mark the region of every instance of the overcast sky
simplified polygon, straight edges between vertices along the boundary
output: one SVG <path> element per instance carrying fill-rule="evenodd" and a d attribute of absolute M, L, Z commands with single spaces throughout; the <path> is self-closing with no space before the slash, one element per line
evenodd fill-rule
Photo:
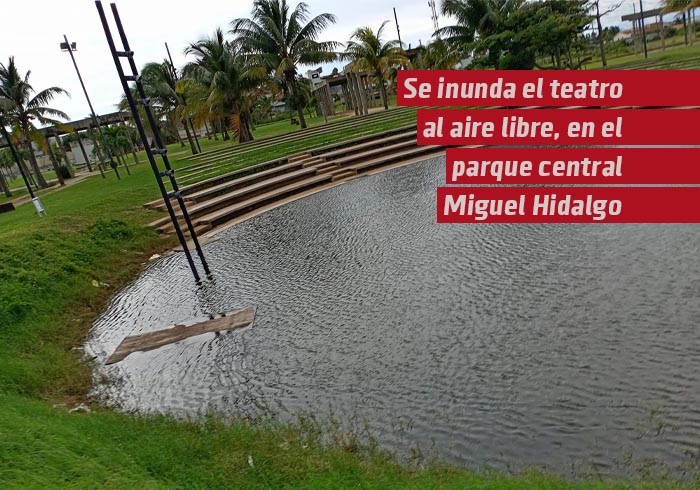
<path fill-rule="evenodd" d="M 59 45 L 65 33 L 70 41 L 78 43 L 77 62 L 97 113 L 113 112 L 121 94 L 121 89 L 94 3 L 90 0 L 35 0 L 13 1 L 2 0 L 1 12 L 4 27 L 0 30 L 0 61 L 6 63 L 9 56 L 14 56 L 21 73 L 32 70 L 30 81 L 37 91 L 50 86 L 59 86 L 70 92 L 71 98 L 61 97 L 52 104 L 67 113 L 71 119 L 87 118 L 89 111 L 68 53 L 60 52 Z M 252 0 L 198 0 L 178 2 L 162 0 L 116 0 L 117 6 L 138 66 L 150 61 L 160 61 L 166 56 L 164 43 L 168 42 L 176 65 L 181 66 L 186 61 L 182 51 L 188 43 L 208 35 L 218 26 L 228 29 L 229 22 L 235 18 L 249 16 Z M 327 12 L 335 14 L 339 21 L 323 35 L 322 40 L 346 41 L 355 28 L 368 25 L 376 29 L 384 20 L 392 20 L 384 32 L 393 39 L 397 38 L 392 8 L 396 7 L 403 43 L 414 45 L 429 40 L 433 30 L 428 0 L 307 0 L 312 15 Z M 633 12 L 633 0 L 627 0 L 623 6 L 606 19 L 606 24 L 619 24 L 620 15 Z M 654 8 L 660 0 L 646 0 L 645 9 Z M 448 25 L 449 20 L 440 17 L 440 26 Z M 601 4 L 610 4 L 615 0 L 601 0 Z M 103 3 L 109 15 L 109 0 Z M 288 0 L 291 5 L 296 5 L 296 0 Z"/>

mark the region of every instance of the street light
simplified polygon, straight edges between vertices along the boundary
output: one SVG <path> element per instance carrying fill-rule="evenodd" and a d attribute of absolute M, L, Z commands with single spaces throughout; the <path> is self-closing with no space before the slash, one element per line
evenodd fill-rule
<path fill-rule="evenodd" d="M 80 82 L 90 109 L 91 116 L 100 136 L 103 145 L 110 161 L 110 165 L 115 172 L 118 180 L 121 180 L 117 167 L 110 150 L 107 144 L 98 119 L 93 107 L 81 75 L 79 71 L 78 66 L 73 53 L 77 48 L 76 42 L 70 43 L 69 42 L 66 35 L 64 35 L 64 42 L 59 43 L 62 51 L 67 51 L 70 55 Z M 101 170 L 103 179 L 105 177 Z"/>

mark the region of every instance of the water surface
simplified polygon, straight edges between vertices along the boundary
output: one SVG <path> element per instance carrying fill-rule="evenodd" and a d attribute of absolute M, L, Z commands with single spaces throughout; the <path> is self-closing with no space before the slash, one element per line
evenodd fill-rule
<path fill-rule="evenodd" d="M 117 297 L 94 327 L 87 347 L 103 362 L 125 336 L 155 330 L 208 313 L 258 306 L 253 328 L 216 336 L 208 334 L 150 352 L 133 354 L 117 365 L 98 369 L 115 381 L 95 389 L 108 403 L 126 410 L 194 415 L 206 411 L 252 414 L 273 412 L 283 417 L 302 411 L 366 420 L 383 445 L 404 452 L 417 445 L 426 454 L 473 468 L 491 465 L 502 469 L 535 464 L 568 475 L 573 468 L 594 468 L 602 473 L 628 473 L 624 461 L 650 458 L 677 468 L 700 443 L 700 260 L 699 227 L 682 225 L 436 225 L 435 187 L 444 183 L 444 159 L 434 159 L 355 180 L 278 208 L 230 228 L 204 248 L 216 279 L 196 289 L 182 254 L 159 259 Z"/>

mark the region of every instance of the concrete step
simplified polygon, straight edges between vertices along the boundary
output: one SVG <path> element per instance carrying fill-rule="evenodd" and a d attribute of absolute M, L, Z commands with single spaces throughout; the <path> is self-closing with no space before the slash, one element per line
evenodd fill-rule
<path fill-rule="evenodd" d="M 157 228 L 158 233 L 163 234 L 175 234 L 175 230 L 172 222 L 168 221 L 168 222 L 164 224 Z M 196 234 L 199 235 L 206 232 L 211 230 L 212 226 L 207 223 L 201 223 L 201 224 L 193 222 L 193 226 Z M 191 236 L 184 220 L 180 219 L 178 222 L 183 233 L 187 238 L 191 238 Z"/>
<path fill-rule="evenodd" d="M 288 159 L 289 162 L 296 162 L 301 160 L 305 160 L 312 156 L 312 154 L 308 152 L 302 152 L 304 153 L 300 153 L 289 156 Z"/>
<path fill-rule="evenodd" d="M 272 178 L 301 169 L 301 167 L 297 162 L 292 162 L 249 174 L 211 186 L 187 195 L 188 200 L 195 203 L 199 203 L 228 192 Z"/>
<path fill-rule="evenodd" d="M 207 223 L 214 227 L 218 226 L 239 216 L 247 212 L 306 190 L 331 181 L 330 175 L 316 175 L 306 179 L 256 195 L 246 200 L 218 210 L 212 213 L 197 218 L 196 225 Z"/>
<path fill-rule="evenodd" d="M 445 146 L 418 146 L 414 144 L 413 146 L 402 150 L 386 154 L 370 159 L 342 168 L 360 173 L 370 170 L 374 168 L 394 163 L 419 157 L 423 155 L 433 154 L 444 150 Z"/>
<path fill-rule="evenodd" d="M 181 188 L 184 194 L 189 194 L 241 177 L 248 174 L 261 171 L 288 163 L 287 157 L 278 158 L 250 166 L 249 166 L 204 179 L 193 182 L 188 181 L 186 185 Z M 185 183 L 183 178 L 183 184 Z"/>
<path fill-rule="evenodd" d="M 313 156 L 303 161 L 303 165 L 304 167 L 315 166 L 326 161 L 322 158 L 317 156 Z"/>
<path fill-rule="evenodd" d="M 357 175 L 357 173 L 355 170 L 347 169 L 340 169 L 341 171 L 334 174 L 333 174 L 331 178 L 332 182 L 334 182 L 347 178 Z"/>
<path fill-rule="evenodd" d="M 322 170 L 321 169 L 337 167 L 336 163 L 323 161 L 313 166 L 318 170 Z"/>
<path fill-rule="evenodd" d="M 319 175 L 328 173 L 332 173 L 340 168 L 334 165 L 329 165 L 331 166 L 321 168 L 316 170 L 316 174 Z"/>
<path fill-rule="evenodd" d="M 363 143 L 352 146 L 353 151 L 358 152 L 374 148 L 387 146 L 396 143 L 404 141 L 415 141 L 416 139 L 417 131 L 414 129 L 383 137 L 369 140 Z M 324 158 L 324 159 L 328 161 L 345 156 L 348 152 L 347 148 L 343 148 L 337 150 L 326 152 L 321 154 Z"/>
<path fill-rule="evenodd" d="M 227 193 L 215 196 L 188 207 L 188 211 L 192 219 L 205 215 L 237 203 L 254 197 L 259 194 L 263 194 L 280 187 L 284 187 L 302 180 L 315 176 L 315 169 L 310 168 L 290 172 L 246 186 L 240 188 Z"/>
<path fill-rule="evenodd" d="M 408 148 L 415 147 L 416 143 L 415 139 L 407 139 L 387 146 L 383 146 L 360 152 L 351 152 L 346 156 L 332 160 L 330 161 L 339 166 L 344 167 L 360 161 L 380 157 L 385 154 L 388 155 L 402 150 Z"/>

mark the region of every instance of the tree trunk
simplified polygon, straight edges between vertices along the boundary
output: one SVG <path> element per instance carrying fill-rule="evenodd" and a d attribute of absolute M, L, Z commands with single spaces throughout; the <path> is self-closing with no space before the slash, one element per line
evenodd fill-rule
<path fill-rule="evenodd" d="M 131 151 L 135 165 L 140 163 L 139 162 L 138 155 L 136 151 L 135 146 L 132 145 L 131 147 Z"/>
<path fill-rule="evenodd" d="M 79 133 L 77 132 L 76 131 L 77 140 L 84 158 L 89 172 L 92 172 L 93 170 L 88 156 Z M 104 178 L 104 176 L 101 167 L 99 169 Z"/>
<path fill-rule="evenodd" d="M 185 129 L 187 139 L 191 149 L 192 155 L 196 155 L 199 153 L 193 139 L 188 125 L 186 120 L 183 120 L 182 123 Z"/>
<path fill-rule="evenodd" d="M 20 174 L 31 197 L 34 197 L 33 193 L 29 179 L 31 176 L 27 171 L 26 173 L 23 163 L 19 154 L 16 148 L 12 143 L 11 138 L 8 132 L 2 124 L 0 124 L 0 133 L 5 139 L 15 162 L 17 164 Z"/>
<path fill-rule="evenodd" d="M 4 193 L 7 198 L 12 197 L 12 194 L 9 188 L 9 186 L 1 170 L 0 172 L 0 191 Z"/>
<path fill-rule="evenodd" d="M 69 174 L 71 178 L 75 177 L 73 168 L 71 163 L 68 158 L 62 139 L 58 136 L 55 136 L 54 138 L 58 146 L 61 153 L 62 157 L 65 162 L 65 165 L 68 170 Z"/>
<path fill-rule="evenodd" d="M 385 110 L 388 110 L 388 97 L 385 84 L 383 79 L 382 77 L 378 75 L 377 78 L 380 85 L 380 93 L 382 98 L 382 102 Z"/>
<path fill-rule="evenodd" d="M 168 121 L 171 129 L 175 134 L 177 140 L 180 145 L 181 149 L 185 147 L 185 143 L 180 134 L 177 121 L 169 117 L 168 116 Z"/>
<path fill-rule="evenodd" d="M 37 184 L 32 174 L 29 170 L 24 159 L 20 157 L 20 160 L 18 166 L 21 174 L 22 174 L 22 172 L 25 177 L 33 187 L 38 189 L 39 186 Z"/>
<path fill-rule="evenodd" d="M 662 51 L 665 51 L 666 47 L 665 40 L 665 30 L 663 22 L 663 15 L 661 15 L 660 18 L 660 22 L 661 26 L 660 33 L 661 41 Z"/>
<path fill-rule="evenodd" d="M 127 174 L 127 175 L 131 175 L 131 172 L 129 166 L 127 162 L 126 154 L 126 150 L 122 148 L 120 151 L 120 153 L 122 156 L 122 163 L 126 170 Z"/>
<path fill-rule="evenodd" d="M 202 151 L 201 146 L 199 142 L 199 138 L 197 132 L 197 130 L 194 125 L 192 117 L 190 117 L 186 120 L 185 124 L 189 123 L 190 127 L 198 152 L 199 153 L 203 152 Z"/>
<path fill-rule="evenodd" d="M 246 116 L 244 115 L 245 111 L 243 111 L 239 116 L 239 143 L 244 143 L 252 140 L 252 136 L 250 133 L 248 125 L 246 121 Z"/>
<path fill-rule="evenodd" d="M 4 167 L 6 177 L 8 181 L 11 181 L 16 179 L 17 178 L 15 174 L 14 173 L 14 169 L 13 167 L 9 162 L 5 168 Z"/>
<path fill-rule="evenodd" d="M 246 109 L 245 112 L 245 121 L 246 131 L 248 131 L 248 136 L 249 134 L 250 138 L 248 141 L 252 141 L 256 138 L 253 135 L 253 116 L 250 112 L 250 109 Z"/>
<path fill-rule="evenodd" d="M 598 30 L 599 45 L 600 47 L 602 66 L 607 68 L 607 62 L 605 50 L 603 31 L 600 14 L 599 7 L 599 1 L 596 1 L 596 19 Z"/>
<path fill-rule="evenodd" d="M 29 158 L 32 169 L 36 177 L 36 181 L 41 188 L 45 188 L 49 186 L 48 185 L 40 170 L 30 141 L 25 132 L 25 148 L 29 153 Z"/>
<path fill-rule="evenodd" d="M 98 143 L 94 130 L 91 128 L 89 128 L 88 131 L 93 143 L 94 147 L 94 151 L 98 157 L 99 163 L 103 171 L 106 170 L 106 164 L 101 150 Z M 104 150 L 108 151 L 107 149 Z"/>
<path fill-rule="evenodd" d="M 292 90 L 293 99 L 296 106 L 297 114 L 299 118 L 300 128 L 303 129 L 307 128 L 307 126 L 303 110 L 303 107 L 298 83 L 293 72 L 287 72 L 286 75 L 288 84 Z"/>
<path fill-rule="evenodd" d="M 206 135 L 208 140 L 210 140 L 212 139 L 211 134 L 209 130 L 208 122 L 206 121 L 204 121 L 204 126 Z"/>
<path fill-rule="evenodd" d="M 230 136 L 228 132 L 228 128 L 230 125 L 230 119 L 227 117 L 223 119 L 223 122 L 221 122 L 221 126 L 222 136 L 223 140 L 226 141 L 230 140 Z"/>
<path fill-rule="evenodd" d="M 683 21 L 684 37 L 685 45 L 688 45 L 688 36 L 687 27 L 686 12 L 683 12 L 683 16 L 682 17 Z"/>
<path fill-rule="evenodd" d="M 46 138 L 47 148 L 47 152 L 51 161 L 58 180 L 60 185 L 61 186 L 65 186 L 65 182 L 59 167 L 60 167 L 51 147 L 51 144 L 48 138 Z"/>
<path fill-rule="evenodd" d="M 695 23 L 694 14 L 693 10 L 690 10 L 688 14 L 689 28 L 690 45 L 692 46 L 694 44 L 695 32 Z"/>

